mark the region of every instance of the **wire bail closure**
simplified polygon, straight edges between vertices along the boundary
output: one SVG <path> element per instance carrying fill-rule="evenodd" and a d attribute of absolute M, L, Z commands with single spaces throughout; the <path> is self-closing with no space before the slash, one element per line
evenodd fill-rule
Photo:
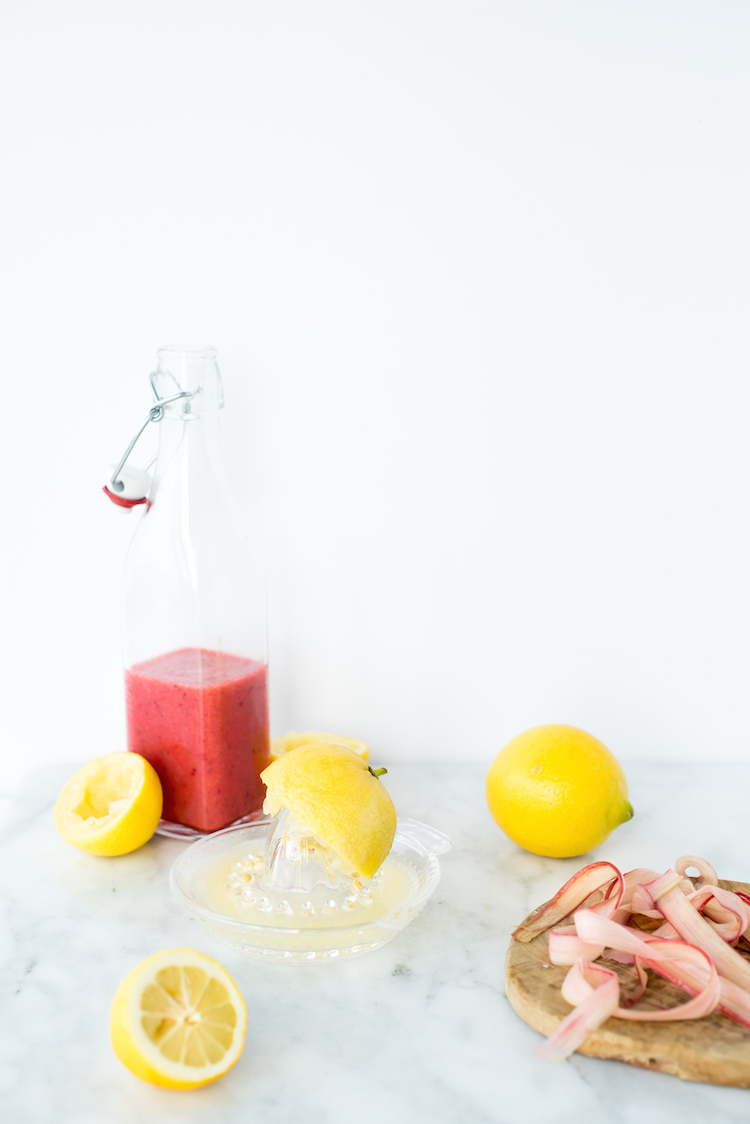
<path fill-rule="evenodd" d="M 122 481 L 120 475 L 138 440 L 151 422 L 160 422 L 164 416 L 164 407 L 178 400 L 192 398 L 194 392 L 182 391 L 160 399 L 154 385 L 154 374 L 150 378 L 152 390 L 157 400 L 151 407 L 144 421 L 131 440 L 103 490 L 110 500 L 121 508 L 128 509 L 146 502 L 151 480 L 148 471 L 155 459 L 154 455 L 143 470 L 133 469 L 128 471 L 130 481 Z M 126 491 L 132 494 L 125 495 Z"/>

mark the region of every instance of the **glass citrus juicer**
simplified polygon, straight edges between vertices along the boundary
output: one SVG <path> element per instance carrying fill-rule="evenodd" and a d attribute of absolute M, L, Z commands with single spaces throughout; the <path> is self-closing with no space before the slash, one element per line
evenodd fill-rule
<path fill-rule="evenodd" d="M 237 825 L 196 841 L 179 856 L 171 870 L 170 885 L 177 898 L 225 944 L 251 957 L 289 962 L 321 962 L 364 954 L 386 943 L 416 917 L 438 885 L 440 874 L 438 857 L 453 845 L 443 833 L 414 820 L 396 818 L 395 809 L 376 772 L 360 757 L 342 746 L 310 745 L 291 751 L 262 774 L 270 790 L 263 809 L 277 813 L 248 825 Z M 334 786 L 319 785 L 315 759 L 327 777 L 343 762 L 355 775 L 364 799 L 349 791 L 338 805 Z M 281 788 L 283 804 L 276 787 L 277 773 L 290 765 L 304 786 L 299 794 Z M 314 767 L 306 777 L 308 762 Z"/>

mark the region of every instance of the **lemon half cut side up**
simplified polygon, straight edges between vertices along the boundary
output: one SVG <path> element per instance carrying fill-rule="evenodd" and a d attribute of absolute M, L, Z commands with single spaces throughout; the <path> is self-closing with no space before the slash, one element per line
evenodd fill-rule
<path fill-rule="evenodd" d="M 245 1003 L 232 978 L 220 964 L 192 948 L 161 950 L 138 964 L 122 982 L 115 995 L 110 1016 L 111 1039 L 116 1055 L 134 1075 L 152 1084 L 175 1089 L 191 1089 L 213 1082 L 226 1073 L 238 1060 L 243 1050 L 247 1020 Z"/>

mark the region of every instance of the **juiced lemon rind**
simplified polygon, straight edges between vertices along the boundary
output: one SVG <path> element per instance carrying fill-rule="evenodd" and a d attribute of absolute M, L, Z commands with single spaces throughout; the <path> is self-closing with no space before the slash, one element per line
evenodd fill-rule
<path fill-rule="evenodd" d="M 54 820 L 56 828 L 66 841 L 91 854 L 102 856 L 117 856 L 137 849 L 152 837 L 161 819 L 163 798 L 161 784 L 150 762 L 136 753 L 118 752 L 94 759 L 73 775 L 63 788 L 55 805 Z"/>
<path fill-rule="evenodd" d="M 239 1060 L 244 1044 L 247 1020 L 245 1003 L 232 978 L 220 964 L 192 948 L 161 950 L 137 965 L 121 983 L 115 995 L 110 1016 L 111 1039 L 116 1055 L 132 1073 L 146 1082 L 168 1088 L 189 1089 L 209 1084 L 225 1074 Z M 160 981 L 166 977 L 177 982 L 182 1002 L 166 992 Z M 200 1056 L 207 1057 L 204 1043 L 208 1043 L 210 1052 L 221 1057 L 202 1065 Z M 183 1043 L 182 1056 L 192 1060 L 175 1060 L 164 1053 L 164 1048 L 179 1053 Z"/>
<path fill-rule="evenodd" d="M 352 750 L 360 756 L 367 762 L 369 761 L 369 746 L 363 741 L 338 735 L 314 731 L 299 732 L 295 731 L 289 731 L 285 735 L 271 739 L 271 762 L 284 754 L 290 752 L 310 743 L 321 743 L 341 745 Z"/>

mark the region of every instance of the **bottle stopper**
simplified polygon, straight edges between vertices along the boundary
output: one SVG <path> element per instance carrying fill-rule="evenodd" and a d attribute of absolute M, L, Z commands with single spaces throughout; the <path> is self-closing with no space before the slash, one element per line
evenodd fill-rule
<path fill-rule="evenodd" d="M 143 470 L 125 465 L 141 435 L 150 423 L 161 421 L 164 415 L 164 406 L 180 399 L 191 398 L 192 392 L 182 391 L 165 398 L 159 398 L 154 385 L 154 377 L 152 373 L 151 386 L 157 400 L 150 409 L 144 421 L 128 445 L 118 464 L 114 466 L 108 482 L 102 489 L 113 503 L 125 511 L 146 502 L 152 481 L 148 468 L 154 463 L 154 457 Z"/>

